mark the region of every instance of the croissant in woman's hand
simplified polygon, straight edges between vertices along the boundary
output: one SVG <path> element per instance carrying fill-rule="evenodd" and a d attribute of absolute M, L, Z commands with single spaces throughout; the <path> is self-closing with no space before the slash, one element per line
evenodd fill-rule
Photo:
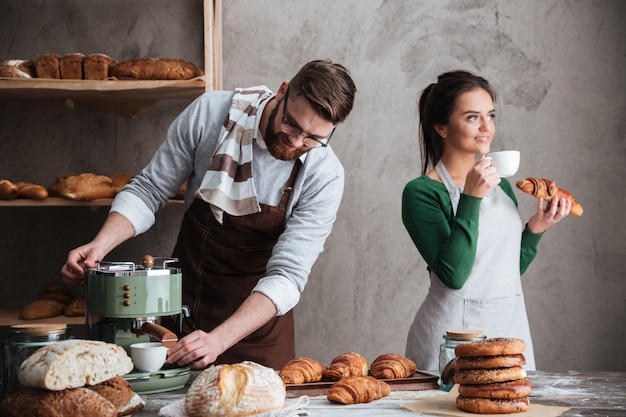
<path fill-rule="evenodd" d="M 370 369 L 370 374 L 376 378 L 386 379 L 407 378 L 414 374 L 417 371 L 415 362 L 401 355 L 390 353 L 379 355 L 372 363 Z"/>
<path fill-rule="evenodd" d="M 333 384 L 329 389 L 327 395 L 327 400 L 344 404 L 353 404 L 370 402 L 381 398 L 389 394 L 391 390 L 390 386 L 385 382 L 370 376 L 362 376 L 358 377 L 350 377 L 344 378 Z"/>
<path fill-rule="evenodd" d="M 321 381 L 325 367 L 314 359 L 303 357 L 301 358 L 296 358 L 291 360 L 279 371 L 279 375 L 285 384 L 300 384 Z"/>
<path fill-rule="evenodd" d="M 572 202 L 570 213 L 576 216 L 581 216 L 583 213 L 583 207 L 575 201 L 571 193 L 564 189 L 560 188 L 551 180 L 532 177 L 529 177 L 516 183 L 517 188 L 524 192 L 547 201 L 551 201 L 555 197 L 559 198 L 563 197 Z"/>
<path fill-rule="evenodd" d="M 360 376 L 364 376 L 368 375 L 369 367 L 367 360 L 360 354 L 353 352 L 347 352 L 335 357 L 332 361 L 329 368 L 324 371 L 324 378 L 333 381 L 337 381 L 342 378 L 347 377 Z"/>

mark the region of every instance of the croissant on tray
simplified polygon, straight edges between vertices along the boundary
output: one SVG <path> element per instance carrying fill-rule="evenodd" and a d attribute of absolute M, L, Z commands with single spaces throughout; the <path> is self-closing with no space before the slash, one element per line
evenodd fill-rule
<path fill-rule="evenodd" d="M 532 177 L 529 177 L 516 183 L 517 188 L 524 192 L 539 198 L 549 201 L 556 197 L 560 198 L 564 197 L 572 202 L 572 205 L 570 213 L 576 216 L 581 216 L 583 213 L 583 207 L 575 201 L 571 193 L 564 189 L 560 188 L 551 180 Z"/>
<path fill-rule="evenodd" d="M 353 352 L 347 352 L 335 357 L 331 362 L 330 366 L 324 371 L 323 378 L 333 381 L 337 381 L 345 377 L 364 376 L 368 375 L 369 365 L 366 359 L 360 354 Z"/>
<path fill-rule="evenodd" d="M 311 358 L 303 357 L 290 360 L 279 372 L 279 375 L 285 384 L 299 384 L 317 382 L 322 379 L 325 367 L 316 360 Z"/>
<path fill-rule="evenodd" d="M 357 377 L 347 377 L 336 382 L 328 389 L 327 398 L 330 401 L 345 404 L 367 403 L 381 398 L 388 395 L 391 390 L 390 386 L 385 382 L 377 379 L 371 376 L 359 376 Z"/>
<path fill-rule="evenodd" d="M 379 355 L 373 362 L 370 367 L 370 375 L 376 378 L 385 379 L 407 378 L 413 375 L 417 370 L 415 362 L 401 355 L 390 353 Z"/>

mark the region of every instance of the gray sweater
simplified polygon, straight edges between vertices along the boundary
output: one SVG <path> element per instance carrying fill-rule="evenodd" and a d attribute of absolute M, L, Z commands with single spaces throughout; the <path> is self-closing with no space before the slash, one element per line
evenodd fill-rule
<path fill-rule="evenodd" d="M 330 147 L 312 149 L 302 157 L 303 164 L 293 189 L 287 209 L 285 229 L 274 248 L 266 268 L 266 276 L 260 280 L 253 290 L 263 293 L 273 301 L 280 315 L 285 314 L 298 303 L 312 267 L 322 250 L 326 239 L 331 231 L 342 196 L 344 185 L 344 170 L 337 156 Z M 154 224 L 155 214 L 173 196 L 184 181 L 188 181 L 185 207 L 189 207 L 209 165 L 224 121 L 230 107 L 233 91 L 215 91 L 203 94 L 192 103 L 177 117 L 169 128 L 166 141 L 159 148 L 149 163 L 114 200 L 111 210 L 124 216 L 132 223 L 136 235 L 143 233 Z M 253 181 L 260 202 L 274 206 L 279 204 L 283 188 L 293 168 L 293 161 L 282 161 L 273 157 L 266 148 L 258 129 L 258 123 L 265 106 L 261 105 L 257 120 L 256 135 L 257 141 L 253 149 Z"/>

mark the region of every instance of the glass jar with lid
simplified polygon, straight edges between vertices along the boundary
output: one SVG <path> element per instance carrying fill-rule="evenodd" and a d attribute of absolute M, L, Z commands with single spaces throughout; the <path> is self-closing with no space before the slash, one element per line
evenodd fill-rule
<path fill-rule="evenodd" d="M 454 330 L 447 330 L 443 337 L 444 341 L 440 344 L 439 365 L 439 374 L 441 376 L 445 367 L 450 361 L 456 357 L 455 352 L 456 346 L 465 343 L 483 340 L 486 338 L 482 330 L 462 329 L 458 329 Z M 454 384 L 445 384 L 441 380 L 440 388 L 445 391 L 450 391 L 450 390 Z"/>
<path fill-rule="evenodd" d="M 4 398 L 12 394 L 18 382 L 19 369 L 22 362 L 38 349 L 43 346 L 67 339 L 69 338 L 69 330 L 67 324 L 23 324 L 11 326 L 7 335 L 7 339 L 2 345 L 2 361 L 1 398 Z"/>

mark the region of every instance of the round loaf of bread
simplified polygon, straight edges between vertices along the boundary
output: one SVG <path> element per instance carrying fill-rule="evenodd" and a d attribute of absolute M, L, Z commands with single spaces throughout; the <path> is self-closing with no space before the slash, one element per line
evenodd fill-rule
<path fill-rule="evenodd" d="M 466 343 L 458 345 L 455 349 L 455 355 L 459 357 L 470 356 L 470 357 L 485 356 L 507 355 L 522 354 L 526 346 L 524 340 L 513 338 L 490 338 L 479 341 Z"/>
<path fill-rule="evenodd" d="M 517 398 L 513 399 L 496 399 L 474 398 L 470 398 L 459 395 L 456 399 L 456 404 L 459 409 L 476 414 L 507 414 L 524 412 L 528 411 L 530 404 L 528 397 Z"/>
<path fill-rule="evenodd" d="M 520 353 L 521 354 L 507 355 L 485 356 L 473 357 L 469 356 L 456 358 L 455 365 L 456 369 L 488 369 L 503 368 L 523 365 L 526 363 L 524 355 Z"/>
<path fill-rule="evenodd" d="M 480 384 L 462 384 L 457 388 L 460 396 L 473 398 L 488 398 L 509 399 L 525 397 L 529 396 L 533 390 L 533 385 L 526 377 L 518 380 L 498 383 Z"/>
<path fill-rule="evenodd" d="M 200 373 L 189 388 L 185 396 L 185 411 L 189 417 L 203 417 L 207 416 L 220 417 L 248 416 L 263 413 L 284 407 L 286 392 L 285 384 L 273 369 L 248 361 L 234 364 L 224 364 L 211 366 Z"/>
<path fill-rule="evenodd" d="M 491 383 L 512 381 L 524 378 L 527 376 L 525 369 L 520 366 L 513 366 L 515 367 L 491 369 L 470 369 L 456 370 L 453 377 L 454 384 L 487 384 Z"/>

